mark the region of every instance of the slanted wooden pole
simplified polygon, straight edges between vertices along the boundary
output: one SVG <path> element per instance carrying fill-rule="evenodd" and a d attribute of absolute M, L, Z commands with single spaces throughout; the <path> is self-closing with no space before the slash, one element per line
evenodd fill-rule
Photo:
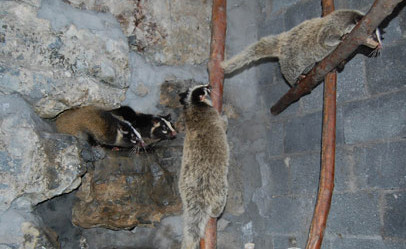
<path fill-rule="evenodd" d="M 387 16 L 391 14 L 396 5 L 404 0 L 376 0 L 368 12 L 356 26 L 331 54 L 326 57 L 309 72 L 304 79 L 300 80 L 299 84 L 288 91 L 271 109 L 271 113 L 275 115 L 280 113 L 284 110 L 291 104 L 310 92 L 314 88 L 322 81 L 326 74 L 335 68 L 348 57 L 361 45 L 366 42 L 367 39 L 378 26 Z"/>
<path fill-rule="evenodd" d="M 223 92 L 224 72 L 220 65 L 220 64 L 224 59 L 226 28 L 226 0 L 213 0 L 212 9 L 212 27 L 210 57 L 208 65 L 209 79 L 211 87 L 212 87 L 211 96 L 214 108 L 220 113 L 222 112 L 222 100 Z M 200 241 L 200 249 L 215 249 L 217 244 L 217 218 L 210 218 L 206 227 L 205 234 L 205 238 Z"/>
<path fill-rule="evenodd" d="M 334 186 L 335 160 L 336 119 L 336 96 L 337 76 L 336 72 L 329 72 L 324 79 L 324 91 L 323 114 L 321 163 L 321 167 L 319 183 L 319 189 L 315 208 L 307 242 L 306 249 L 320 249 L 322 244 L 323 239 L 331 204 Z M 334 0 L 322 0 L 323 16 L 327 15 L 334 10 Z"/>

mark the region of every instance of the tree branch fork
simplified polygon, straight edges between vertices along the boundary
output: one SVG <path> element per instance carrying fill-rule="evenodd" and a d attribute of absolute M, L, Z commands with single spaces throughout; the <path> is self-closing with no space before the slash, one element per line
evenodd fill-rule
<path fill-rule="evenodd" d="M 365 16 L 359 21 L 355 27 L 343 40 L 332 53 L 331 53 L 320 62 L 307 74 L 305 78 L 301 79 L 296 86 L 292 87 L 284 96 L 280 98 L 276 104 L 272 106 L 271 111 L 272 114 L 277 115 L 287 108 L 290 104 L 296 101 L 305 95 L 309 94 L 315 87 L 321 83 L 326 75 L 328 73 L 345 61 L 359 46 L 364 45 L 369 47 L 378 45 L 377 41 L 375 44 L 371 36 L 380 24 L 387 16 L 391 14 L 396 5 L 404 0 L 376 0 Z"/>

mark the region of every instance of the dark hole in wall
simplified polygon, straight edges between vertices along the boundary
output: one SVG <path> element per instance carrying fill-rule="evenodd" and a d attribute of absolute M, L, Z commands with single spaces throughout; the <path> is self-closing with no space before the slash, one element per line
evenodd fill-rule
<path fill-rule="evenodd" d="M 180 218 L 172 218 L 180 213 L 181 206 L 175 184 L 177 172 L 173 165 L 178 165 L 173 162 L 162 162 L 158 159 L 165 159 L 164 154 L 173 157 L 174 153 L 178 154 L 179 147 L 164 147 L 157 148 L 154 154 L 138 155 L 135 159 L 124 156 L 125 152 L 119 153 L 114 157 L 114 152 L 107 152 L 105 158 L 94 163 L 94 169 L 89 169 L 88 173 L 82 180 L 82 184 L 79 189 L 67 194 L 61 195 L 39 204 L 35 208 L 35 214 L 42 218 L 44 224 L 58 234 L 58 240 L 62 249 L 79 248 L 115 248 L 119 249 L 130 248 L 152 248 L 161 248 L 163 242 L 171 248 L 177 248 L 179 241 L 179 233 Z M 87 185 L 91 185 L 94 192 L 88 192 Z M 136 165 L 135 161 L 140 162 L 141 165 Z M 168 153 L 167 148 L 174 151 Z M 82 228 L 88 226 L 98 228 Z M 84 201 L 83 196 L 89 198 Z M 145 160 L 139 158 L 150 158 Z M 165 222 L 161 221 L 168 218 Z"/>
<path fill-rule="evenodd" d="M 182 145 L 182 138 L 171 140 L 165 140 L 155 144 L 152 151 L 133 154 L 126 150 L 113 151 L 109 148 L 91 147 L 83 143 L 81 155 L 87 166 L 87 172 L 82 178 L 82 184 L 78 189 L 70 193 L 55 197 L 36 206 L 35 214 L 42 218 L 44 224 L 58 234 L 58 241 L 62 249 L 79 248 L 162 248 L 162 242 L 170 248 L 179 248 L 180 218 L 171 218 L 181 213 L 181 205 L 177 187 L 177 177 L 180 164 Z M 176 108 L 172 116 L 174 121 L 178 120 L 179 112 Z M 160 222 L 168 217 L 165 222 Z"/>
<path fill-rule="evenodd" d="M 71 222 L 72 215 L 71 213 L 73 201 L 75 197 L 75 191 L 59 196 L 39 204 L 34 208 L 34 213 L 43 219 L 44 224 L 53 230 L 58 234 L 58 240 L 62 248 L 80 248 L 80 243 L 79 243 L 82 233 L 82 229 L 73 225 Z"/>

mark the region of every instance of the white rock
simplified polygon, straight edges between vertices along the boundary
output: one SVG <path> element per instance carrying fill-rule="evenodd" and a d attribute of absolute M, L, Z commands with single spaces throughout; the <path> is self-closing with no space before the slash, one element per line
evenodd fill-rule
<path fill-rule="evenodd" d="M 2 108 L 0 108 L 0 165 L 1 169 L 0 180 L 1 184 L 0 193 L 0 212 L 9 208 L 13 201 L 19 198 L 24 197 L 33 205 L 51 198 L 57 195 L 70 192 L 78 187 L 81 182 L 81 176 L 85 171 L 84 166 L 79 156 L 80 151 L 78 150 L 76 139 L 70 136 L 59 134 L 55 134 L 50 126 L 33 112 L 28 104 L 17 95 L 10 95 L 6 96 L 0 96 L 0 103 L 2 103 Z"/>
<path fill-rule="evenodd" d="M 206 62 L 209 56 L 209 45 L 211 33 L 210 27 L 211 13 L 211 5 L 212 1 L 192 1 L 188 0 L 166 1 L 139 1 L 136 3 L 131 0 L 100 0 L 96 1 L 82 0 L 69 0 L 70 4 L 75 7 L 102 12 L 109 12 L 117 18 L 121 25 L 124 35 L 130 38 L 131 47 L 134 51 L 142 53 L 151 61 L 160 64 L 171 65 L 200 64 Z"/>
<path fill-rule="evenodd" d="M 5 94 L 19 93 L 34 107 L 36 112 L 42 117 L 54 117 L 59 113 L 74 106 L 78 106 L 95 104 L 109 108 L 115 107 L 124 99 L 126 90 L 129 84 L 130 73 L 128 59 L 129 50 L 126 38 L 122 33 L 118 22 L 112 17 L 99 16 L 95 13 L 68 12 L 72 7 L 57 1 L 52 1 L 47 4 L 54 3 L 49 9 L 44 10 L 48 1 L 43 2 L 39 13 L 38 5 L 23 2 L 9 1 L 0 1 L 0 13 L 6 13 L 0 21 L 0 32 L 4 38 L 0 52 L 0 92 Z M 90 20 L 88 26 L 82 25 L 79 30 L 71 21 L 75 19 Z M 59 26 L 59 30 L 52 29 Z"/>

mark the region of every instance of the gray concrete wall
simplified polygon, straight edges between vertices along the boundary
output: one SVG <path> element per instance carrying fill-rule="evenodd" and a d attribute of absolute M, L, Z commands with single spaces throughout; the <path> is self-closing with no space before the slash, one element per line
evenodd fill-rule
<path fill-rule="evenodd" d="M 356 55 L 338 75 L 337 138 L 335 188 L 323 246 L 326 249 L 375 248 L 406 248 L 406 214 L 404 210 L 406 199 L 406 135 L 406 85 L 405 77 L 406 11 L 399 8 L 393 19 L 383 25 L 384 48 L 378 58 L 369 58 L 362 54 Z M 232 165 L 231 172 L 241 168 L 240 177 L 242 184 L 243 214 L 235 216 L 226 213 L 222 218 L 233 220 L 225 231 L 237 230 L 242 234 L 239 249 L 245 243 L 252 239 L 257 248 L 268 248 L 281 249 L 291 247 L 304 248 L 315 202 L 318 185 L 320 166 L 322 103 L 323 85 L 318 86 L 312 93 L 293 104 L 279 116 L 271 116 L 269 109 L 289 88 L 282 77 L 277 62 L 268 62 L 242 72 L 225 81 L 225 103 L 230 102 L 239 110 L 240 118 L 230 122 L 229 138 L 232 144 L 233 158 L 237 165 Z M 227 56 L 231 56 L 253 41 L 270 34 L 276 34 L 289 29 L 307 19 L 319 16 L 321 12 L 320 0 L 273 1 L 228 1 Z M 366 12 L 374 1 L 343 1 L 335 1 L 336 8 L 354 8 Z"/>

